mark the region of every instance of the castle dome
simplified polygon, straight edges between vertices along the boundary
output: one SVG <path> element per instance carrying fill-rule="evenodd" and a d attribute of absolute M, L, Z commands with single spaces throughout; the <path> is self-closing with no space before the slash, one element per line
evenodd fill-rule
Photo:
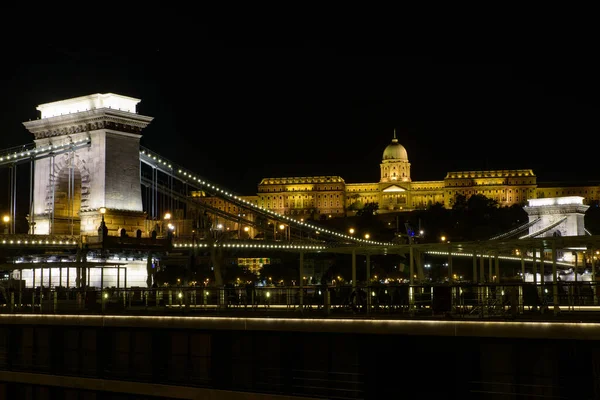
<path fill-rule="evenodd" d="M 397 160 L 408 161 L 407 150 L 397 141 L 395 130 L 394 131 L 394 137 L 391 143 L 386 147 L 383 153 L 383 161 L 390 160 Z"/>

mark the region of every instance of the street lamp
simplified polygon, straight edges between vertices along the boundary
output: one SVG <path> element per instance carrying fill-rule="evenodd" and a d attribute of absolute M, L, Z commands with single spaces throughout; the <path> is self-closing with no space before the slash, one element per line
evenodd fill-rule
<path fill-rule="evenodd" d="M 349 234 L 352 235 L 355 233 L 355 229 L 354 228 L 350 228 L 349 230 Z"/>
<path fill-rule="evenodd" d="M 99 211 L 101 215 L 101 222 L 100 226 L 98 230 L 99 236 L 105 237 L 108 233 L 108 229 L 105 223 L 105 218 L 106 208 L 102 206 L 99 210 Z"/>
<path fill-rule="evenodd" d="M 164 222 L 161 227 L 161 234 L 165 235 L 164 234 L 165 229 L 165 225 L 167 226 L 167 230 L 170 224 L 171 214 L 170 212 L 166 212 L 164 215 L 163 220 L 164 218 Z"/>
<path fill-rule="evenodd" d="M 368 240 L 369 240 L 370 236 L 369 232 L 368 234 L 367 232 L 364 236 L 365 239 Z"/>
<path fill-rule="evenodd" d="M 282 239 L 285 239 L 285 235 L 283 234 L 285 227 L 285 225 L 284 224 L 280 224 L 279 227 L 279 228 L 282 233 Z"/>
<path fill-rule="evenodd" d="M 5 225 L 4 232 L 6 234 L 10 233 L 9 232 L 9 228 L 10 216 L 8 215 L 4 215 L 3 217 L 3 221 Z"/>

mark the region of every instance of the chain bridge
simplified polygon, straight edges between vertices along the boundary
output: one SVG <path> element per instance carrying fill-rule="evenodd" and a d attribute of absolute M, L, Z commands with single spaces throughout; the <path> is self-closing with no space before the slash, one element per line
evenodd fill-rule
<path fill-rule="evenodd" d="M 551 283 L 558 303 L 557 280 L 595 282 L 596 253 L 600 246 L 599 238 L 588 234 L 583 224 L 584 205 L 581 198 L 531 199 L 525 208 L 530 220 L 521 226 L 485 241 L 456 243 L 404 244 L 363 239 L 322 226 L 316 221 L 304 221 L 274 212 L 217 183 L 206 180 L 202 175 L 141 145 L 142 131 L 153 118 L 135 112 L 139 99 L 108 93 L 87 96 L 39 105 L 41 118 L 22 123 L 34 136 L 34 142 L 0 151 L 0 165 L 8 174 L 9 211 L 4 216 L 4 233 L 0 235 L 0 251 L 6 278 L 26 287 L 70 288 L 152 287 L 152 269 L 156 260 L 180 259 L 185 263 L 199 251 L 211 253 L 233 250 L 261 258 L 277 252 L 296 253 L 299 270 L 298 283 L 301 290 L 306 284 L 305 256 L 325 253 L 350 255 L 352 288 L 358 288 L 359 261 L 366 264 L 365 281 L 370 282 L 371 256 L 399 255 L 406 261 L 411 285 L 424 283 L 426 265 L 425 256 L 447 258 L 447 279 L 450 284 L 465 281 L 453 273 L 453 260 L 472 257 L 471 283 L 502 284 L 501 263 L 517 269 L 522 282 Z M 26 189 L 18 186 L 21 170 L 30 176 Z M 228 206 L 222 207 L 205 199 L 210 197 Z"/>

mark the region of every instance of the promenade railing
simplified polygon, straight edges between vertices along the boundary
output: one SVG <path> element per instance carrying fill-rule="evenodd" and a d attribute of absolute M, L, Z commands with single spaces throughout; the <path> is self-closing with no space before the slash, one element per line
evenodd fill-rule
<path fill-rule="evenodd" d="M 4 288 L 0 289 L 0 313 L 85 314 L 95 314 L 136 315 L 145 313 L 155 315 L 183 314 L 190 315 L 282 315 L 295 316 L 299 314 L 338 317 L 350 317 L 371 316 L 398 318 L 452 317 L 457 318 L 516 318 L 539 315 L 547 317 L 569 314 L 585 315 L 600 318 L 597 285 L 591 282 L 561 283 L 556 285 L 525 283 L 503 284 L 482 284 L 382 285 L 357 286 L 341 285 L 334 286 L 312 285 L 301 288 L 297 286 L 246 286 L 216 287 L 178 286 L 154 288 L 85 288 L 22 288 L 18 290 Z"/>

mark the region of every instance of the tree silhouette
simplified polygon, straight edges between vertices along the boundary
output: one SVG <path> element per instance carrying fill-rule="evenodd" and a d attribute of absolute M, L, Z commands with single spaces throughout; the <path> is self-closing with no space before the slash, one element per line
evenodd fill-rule
<path fill-rule="evenodd" d="M 375 215 L 379 208 L 379 204 L 375 202 L 369 202 L 363 205 L 363 207 L 357 211 L 356 215 L 360 217 L 370 217 Z"/>

